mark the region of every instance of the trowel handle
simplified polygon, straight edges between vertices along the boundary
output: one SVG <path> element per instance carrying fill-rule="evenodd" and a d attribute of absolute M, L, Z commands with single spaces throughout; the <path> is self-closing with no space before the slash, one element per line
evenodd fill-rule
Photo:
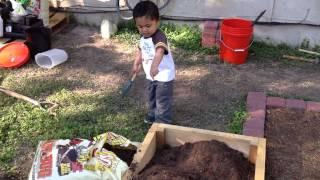
<path fill-rule="evenodd" d="M 138 69 L 135 73 L 134 72 L 131 78 L 131 81 L 134 81 L 138 73 L 139 71 L 140 73 L 141 66 L 143 65 L 139 64 Z"/>
<path fill-rule="evenodd" d="M 131 81 L 134 81 L 137 75 L 137 73 L 134 73 L 131 78 Z"/>

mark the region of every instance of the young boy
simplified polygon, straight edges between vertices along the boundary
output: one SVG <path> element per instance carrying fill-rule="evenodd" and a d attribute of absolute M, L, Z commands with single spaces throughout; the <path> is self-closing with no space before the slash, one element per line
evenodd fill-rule
<path fill-rule="evenodd" d="M 144 122 L 150 124 L 154 122 L 165 123 L 172 123 L 172 110 L 173 82 L 175 78 L 175 68 L 174 63 L 167 41 L 166 36 L 158 29 L 160 21 L 159 18 L 159 11 L 157 6 L 152 1 L 142 1 L 137 4 L 133 10 L 133 18 L 141 36 L 138 49 L 132 70 L 132 73 L 138 73 L 142 64 L 147 80 L 147 93 L 149 109 Z"/>

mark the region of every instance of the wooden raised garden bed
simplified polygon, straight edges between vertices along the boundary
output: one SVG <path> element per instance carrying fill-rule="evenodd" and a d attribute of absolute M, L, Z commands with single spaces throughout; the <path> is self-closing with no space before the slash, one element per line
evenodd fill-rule
<path fill-rule="evenodd" d="M 229 147 L 242 153 L 250 162 L 254 164 L 254 180 L 264 180 L 265 174 L 266 140 L 263 138 L 253 137 L 213 131 L 191 128 L 184 127 L 171 125 L 161 124 L 154 123 L 148 132 L 145 138 L 134 157 L 133 161 L 129 169 L 126 174 L 125 179 L 132 179 L 132 177 L 138 174 L 143 170 L 153 157 L 158 149 L 161 149 L 164 145 L 168 145 L 171 147 L 175 147 L 183 145 L 186 143 L 195 143 L 201 141 L 207 141 L 214 140 L 225 143 Z"/>

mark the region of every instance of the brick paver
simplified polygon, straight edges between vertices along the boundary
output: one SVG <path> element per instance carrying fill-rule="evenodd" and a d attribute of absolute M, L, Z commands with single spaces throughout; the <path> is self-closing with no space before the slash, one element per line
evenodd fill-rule
<path fill-rule="evenodd" d="M 320 112 L 320 102 L 306 101 L 295 99 L 286 99 L 278 97 L 266 97 L 266 95 L 262 92 L 249 92 L 247 98 L 247 107 L 248 117 L 244 123 L 243 126 L 243 132 L 242 134 L 250 136 L 260 137 L 264 137 L 264 130 L 266 114 L 266 107 L 283 107 L 299 109 L 306 109 L 307 111 L 311 111 Z"/>
<path fill-rule="evenodd" d="M 259 110 L 265 110 L 266 106 L 266 95 L 262 92 L 249 92 L 247 98 L 247 112 L 253 112 Z"/>
<path fill-rule="evenodd" d="M 263 130 L 259 129 L 254 129 L 244 128 L 243 133 L 243 135 L 258 137 L 262 137 L 263 139 L 264 135 L 264 128 Z"/>
<path fill-rule="evenodd" d="M 304 109 L 306 108 L 306 104 L 305 101 L 301 100 L 293 99 L 286 99 L 286 106 L 287 108 L 300 109 Z"/>
<path fill-rule="evenodd" d="M 320 103 L 318 102 L 307 101 L 306 104 L 307 102 L 306 106 L 306 110 L 308 111 L 311 111 L 320 112 Z"/>
<path fill-rule="evenodd" d="M 286 100 L 284 98 L 276 97 L 267 97 L 267 107 L 286 107 Z"/>

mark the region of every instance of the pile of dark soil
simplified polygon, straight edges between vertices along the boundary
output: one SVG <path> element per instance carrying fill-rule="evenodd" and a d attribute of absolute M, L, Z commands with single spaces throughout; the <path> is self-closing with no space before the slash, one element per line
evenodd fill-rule
<path fill-rule="evenodd" d="M 223 143 L 216 141 L 200 141 L 202 142 L 190 143 L 186 143 L 185 145 L 173 148 L 166 146 L 155 154 L 153 158 L 143 171 L 136 177 L 133 179 L 146 180 L 202 180 L 200 179 L 213 180 L 223 179 L 226 180 L 249 180 L 254 178 L 254 165 L 252 164 L 239 152 L 230 148 Z"/>
<path fill-rule="evenodd" d="M 281 108 L 267 110 L 267 117 L 265 133 L 267 140 L 267 148 L 266 171 L 266 179 L 272 180 L 275 179 L 286 179 L 291 180 L 312 179 L 316 180 L 320 179 L 320 173 L 319 169 L 320 165 L 320 113 L 298 110 Z"/>

